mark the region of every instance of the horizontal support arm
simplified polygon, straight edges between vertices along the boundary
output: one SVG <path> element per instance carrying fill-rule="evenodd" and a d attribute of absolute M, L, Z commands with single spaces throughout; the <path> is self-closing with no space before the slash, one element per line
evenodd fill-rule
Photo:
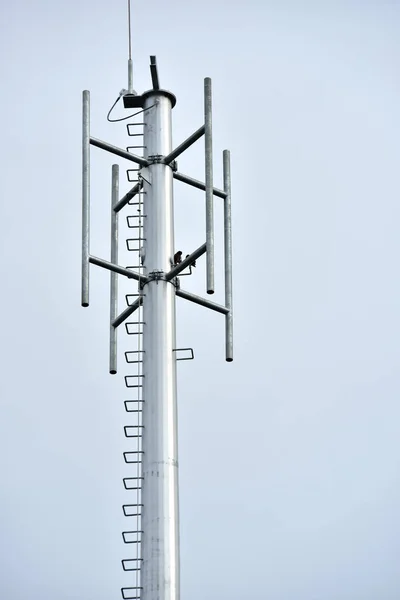
<path fill-rule="evenodd" d="M 168 164 L 180 155 L 194 143 L 204 135 L 205 131 L 205 126 L 203 125 L 176 148 L 168 155 L 164 159 L 164 164 Z"/>
<path fill-rule="evenodd" d="M 114 146 L 96 138 L 90 137 L 90 144 L 94 146 L 112 153 L 116 155 L 136 163 L 142 166 L 148 166 L 149 164 L 147 160 L 139 156 L 133 154 L 118 147 Z"/>
<path fill-rule="evenodd" d="M 204 183 L 183 174 L 179 172 L 174 172 L 173 175 L 174 178 L 180 181 L 188 184 L 194 187 L 204 191 L 207 189 Z M 227 197 L 224 191 L 214 187 L 213 192 L 214 195 L 223 198 Z"/>
<path fill-rule="evenodd" d="M 215 303 L 207 300 L 201 297 L 185 291 L 180 289 L 176 289 L 176 295 L 192 302 L 213 310 L 220 313 L 225 315 L 229 313 L 229 309 L 224 306 Z"/>
<path fill-rule="evenodd" d="M 114 328 L 116 328 L 121 324 L 134 312 L 142 305 L 143 301 L 143 297 L 141 295 L 137 300 L 125 309 L 111 324 Z"/>
<path fill-rule="evenodd" d="M 139 193 L 142 187 L 142 181 L 140 181 L 115 204 L 114 209 L 113 207 L 114 212 L 118 213 L 123 207 L 127 205 L 132 198 Z"/>
<path fill-rule="evenodd" d="M 169 281 L 178 275 L 182 271 L 187 267 L 191 265 L 194 261 L 206 252 L 206 243 L 205 243 L 197 249 L 180 263 L 172 268 L 166 275 L 166 280 Z"/>
<path fill-rule="evenodd" d="M 93 256 L 89 256 L 89 261 L 90 263 L 104 268 L 119 274 L 125 275 L 126 277 L 140 281 L 144 283 L 147 282 L 147 278 L 139 273 L 112 263 L 100 258 Z"/>

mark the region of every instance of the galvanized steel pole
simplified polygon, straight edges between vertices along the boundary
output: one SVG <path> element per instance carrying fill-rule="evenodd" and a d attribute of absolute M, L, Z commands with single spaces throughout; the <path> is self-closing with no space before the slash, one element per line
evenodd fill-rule
<path fill-rule="evenodd" d="M 231 181 L 230 154 L 230 150 L 223 150 L 223 168 L 224 190 L 226 194 L 224 201 L 224 251 L 225 273 L 225 304 L 229 311 L 226 317 L 226 361 L 231 362 L 233 359 L 233 317 L 232 294 L 232 234 L 231 211 Z"/>
<path fill-rule="evenodd" d="M 117 329 L 112 325 L 118 314 L 118 274 L 112 271 L 110 274 L 110 347 L 109 368 L 110 374 L 116 374 L 117 370 Z M 112 264 L 118 264 L 118 213 L 114 210 L 119 198 L 119 166 L 115 163 L 112 167 L 112 181 L 111 204 L 111 246 L 110 259 Z"/>
<path fill-rule="evenodd" d="M 89 306 L 89 245 L 90 207 L 90 91 L 84 90 L 82 100 L 83 105 L 82 124 L 82 271 L 81 294 L 81 305 L 85 307 Z"/>
<path fill-rule="evenodd" d="M 210 78 L 205 78 L 204 83 L 204 104 L 205 126 L 205 175 L 206 209 L 206 226 L 207 262 L 206 266 L 207 290 L 208 294 L 214 294 L 214 220 L 213 197 L 213 167 L 212 144 L 212 87 Z"/>
<path fill-rule="evenodd" d="M 170 154 L 172 150 L 171 109 L 175 101 L 172 94 L 158 89 L 145 93 L 144 118 L 144 134 L 145 158 L 149 160 L 150 183 L 143 179 L 144 224 L 144 267 L 147 278 L 143 308 L 143 459 L 142 468 L 143 482 L 142 493 L 141 584 L 141 600 L 180 600 L 179 568 L 178 450 L 177 443 L 177 404 L 175 343 L 175 288 L 173 282 L 165 280 L 165 276 L 170 270 L 174 255 L 173 184 L 172 168 L 158 159 Z"/>

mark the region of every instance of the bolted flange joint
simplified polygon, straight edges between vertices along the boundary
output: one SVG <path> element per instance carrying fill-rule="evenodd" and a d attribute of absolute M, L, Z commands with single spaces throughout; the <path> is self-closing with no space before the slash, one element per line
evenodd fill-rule
<path fill-rule="evenodd" d="M 143 290 L 146 284 L 150 283 L 152 281 L 156 281 L 158 284 L 158 281 L 167 281 L 172 284 L 175 288 L 180 289 L 180 281 L 178 277 L 176 277 L 171 280 L 167 279 L 164 271 L 160 270 L 155 270 L 148 274 L 145 280 L 139 280 L 139 286 L 140 290 Z"/>
<path fill-rule="evenodd" d="M 147 157 L 147 161 L 151 164 L 162 164 L 163 162 L 164 156 L 162 155 L 151 155 Z"/>
<path fill-rule="evenodd" d="M 151 164 L 166 164 L 165 160 L 165 156 L 161 155 L 149 155 L 146 160 Z M 173 170 L 171 171 L 176 172 L 178 169 L 178 165 L 176 160 L 171 160 L 173 161 L 169 162 L 167 166 L 168 166 Z"/>

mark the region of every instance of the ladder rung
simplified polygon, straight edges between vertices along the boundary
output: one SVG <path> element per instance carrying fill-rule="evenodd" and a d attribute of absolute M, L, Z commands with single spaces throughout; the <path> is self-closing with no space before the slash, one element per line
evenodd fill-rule
<path fill-rule="evenodd" d="M 143 332 L 141 331 L 132 331 L 132 328 L 128 327 L 130 326 L 134 326 L 143 325 L 143 323 L 139 322 L 125 322 L 125 328 L 128 335 L 143 335 Z"/>
<path fill-rule="evenodd" d="M 138 179 L 134 179 L 134 178 L 140 169 L 139 168 L 137 169 L 131 169 L 127 170 L 127 176 L 128 182 L 133 183 L 137 183 L 139 182 Z"/>
<path fill-rule="evenodd" d="M 128 434 L 129 430 L 135 429 L 139 430 L 144 428 L 144 426 L 142 425 L 135 425 L 133 426 L 124 426 L 124 428 L 125 436 L 128 438 L 142 438 L 142 433 L 132 434 Z"/>
<path fill-rule="evenodd" d="M 143 122 L 139 122 L 135 123 L 130 123 L 126 125 L 127 129 L 127 132 L 129 136 L 142 135 L 143 135 L 143 132 L 139 134 L 134 134 L 130 133 L 130 127 L 144 126 L 146 124 Z"/>
<path fill-rule="evenodd" d="M 125 463 L 130 464 L 139 464 L 143 461 L 139 460 L 128 460 L 128 456 L 131 455 L 140 455 L 144 454 L 144 451 L 130 451 L 128 452 L 124 452 L 123 454 L 125 462 Z"/>
<path fill-rule="evenodd" d="M 129 505 L 124 505 L 122 506 L 123 510 L 125 516 L 129 517 L 130 516 L 141 516 L 141 514 L 140 512 L 138 513 L 136 508 L 143 507 L 143 504 L 127 504 Z M 130 510 L 131 509 L 136 509 L 136 511 L 135 513 L 131 513 Z"/>
<path fill-rule="evenodd" d="M 140 213 L 136 215 L 129 215 L 129 217 L 127 217 L 127 223 L 129 228 L 137 228 L 138 226 L 139 225 L 134 226 L 129 224 L 128 218 L 129 219 L 139 219 L 147 217 L 148 216 L 142 213 L 141 214 L 139 210 L 136 212 Z M 143 223 L 141 226 L 143 227 Z M 133 202 L 132 204 L 134 204 Z M 140 204 L 142 204 L 141 202 Z"/>
<path fill-rule="evenodd" d="M 125 357 L 126 361 L 128 364 L 132 364 L 143 363 L 143 354 L 146 352 L 143 350 L 138 350 L 134 351 L 125 351 Z M 136 355 L 136 357 L 142 356 L 142 358 L 134 359 L 133 359 Z M 132 354 L 132 359 L 129 358 Z"/>
<path fill-rule="evenodd" d="M 131 379 L 134 380 L 134 378 L 144 378 L 144 375 L 130 375 L 124 377 L 125 381 L 125 384 L 127 388 L 142 388 L 143 386 L 143 384 L 134 384 L 130 382 Z"/>
<path fill-rule="evenodd" d="M 134 405 L 139 403 L 140 402 L 144 402 L 144 400 L 125 400 L 124 403 L 126 412 L 131 413 L 141 413 L 144 411 L 140 408 L 141 409 L 128 409 L 129 405 Z"/>
<path fill-rule="evenodd" d="M 123 600 L 140 600 L 140 592 L 138 596 L 138 591 L 142 590 L 144 588 L 138 586 L 136 587 L 121 588 L 121 591 Z M 135 592 L 132 591 L 135 590 Z M 125 595 L 128 594 L 130 595 Z"/>
<path fill-rule="evenodd" d="M 124 572 L 125 571 L 140 571 L 140 564 L 139 562 L 139 566 L 133 567 L 126 567 L 125 565 L 130 563 L 133 564 L 138 565 L 138 559 L 124 559 L 121 561 Z"/>
<path fill-rule="evenodd" d="M 131 238 L 126 240 L 126 246 L 128 251 L 138 252 L 140 249 L 139 245 L 137 245 L 133 246 L 132 242 L 137 242 L 139 243 L 145 240 L 146 240 L 146 238 L 142 238 L 140 237 L 138 238 Z"/>
<path fill-rule="evenodd" d="M 133 217 L 128 216 L 130 217 L 127 217 L 127 223 L 129 228 L 137 229 L 141 229 L 142 227 L 142 225 L 134 225 L 130 224 L 129 219 Z"/>
<path fill-rule="evenodd" d="M 146 147 L 147 146 L 139 145 L 132 145 L 134 146 L 130 146 L 126 147 L 127 152 L 130 152 L 132 148 L 133 149 L 145 149 Z"/>
<path fill-rule="evenodd" d="M 173 352 L 179 353 L 178 352 L 188 351 L 190 352 L 190 356 L 185 356 L 181 357 L 177 356 L 176 359 L 177 361 L 182 360 L 193 360 L 194 358 L 194 353 L 193 348 L 176 348 L 178 349 L 173 349 Z"/>
<path fill-rule="evenodd" d="M 138 299 L 136 298 L 142 295 L 139 293 L 135 294 L 126 294 L 125 297 L 127 304 L 127 306 L 130 306 L 129 300 L 127 299 L 131 298 Z M 134 300 L 130 301 L 132 302 L 136 301 Z"/>
<path fill-rule="evenodd" d="M 147 239 L 139 235 L 138 237 L 132 238 L 127 238 L 126 241 L 128 247 L 129 243 L 130 242 L 138 241 L 138 242 L 146 240 Z M 129 246 L 128 249 L 129 251 Z"/>
<path fill-rule="evenodd" d="M 128 482 L 131 481 L 140 481 L 144 479 L 144 477 L 131 477 L 129 478 L 124 478 L 123 480 L 124 486 L 126 490 L 133 490 L 131 489 L 141 490 L 141 487 L 130 486 Z"/>
<path fill-rule="evenodd" d="M 135 530 L 133 531 L 128 531 L 122 532 L 122 535 L 124 543 L 128 544 L 133 543 L 140 543 L 139 537 L 143 532 L 143 530 Z M 136 539 L 130 539 L 129 536 L 136 536 Z M 136 560 L 140 560 L 142 559 L 138 559 Z"/>

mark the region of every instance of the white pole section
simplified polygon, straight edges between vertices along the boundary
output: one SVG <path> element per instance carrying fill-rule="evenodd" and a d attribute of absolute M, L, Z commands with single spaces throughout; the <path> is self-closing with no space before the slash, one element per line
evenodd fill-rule
<path fill-rule="evenodd" d="M 176 347 L 175 316 L 175 289 L 173 283 L 165 280 L 165 276 L 170 270 L 175 251 L 174 242 L 173 197 L 173 175 L 171 167 L 162 163 L 161 159 L 172 152 L 171 119 L 171 109 L 175 100 L 171 93 L 158 90 L 145 93 L 144 129 L 145 158 L 149 161 L 147 181 L 143 179 L 144 217 L 144 261 L 145 273 L 148 278 L 144 288 L 143 317 L 143 449 L 142 532 L 141 600 L 180 600 L 179 569 L 179 529 L 176 361 L 174 351 Z"/>

